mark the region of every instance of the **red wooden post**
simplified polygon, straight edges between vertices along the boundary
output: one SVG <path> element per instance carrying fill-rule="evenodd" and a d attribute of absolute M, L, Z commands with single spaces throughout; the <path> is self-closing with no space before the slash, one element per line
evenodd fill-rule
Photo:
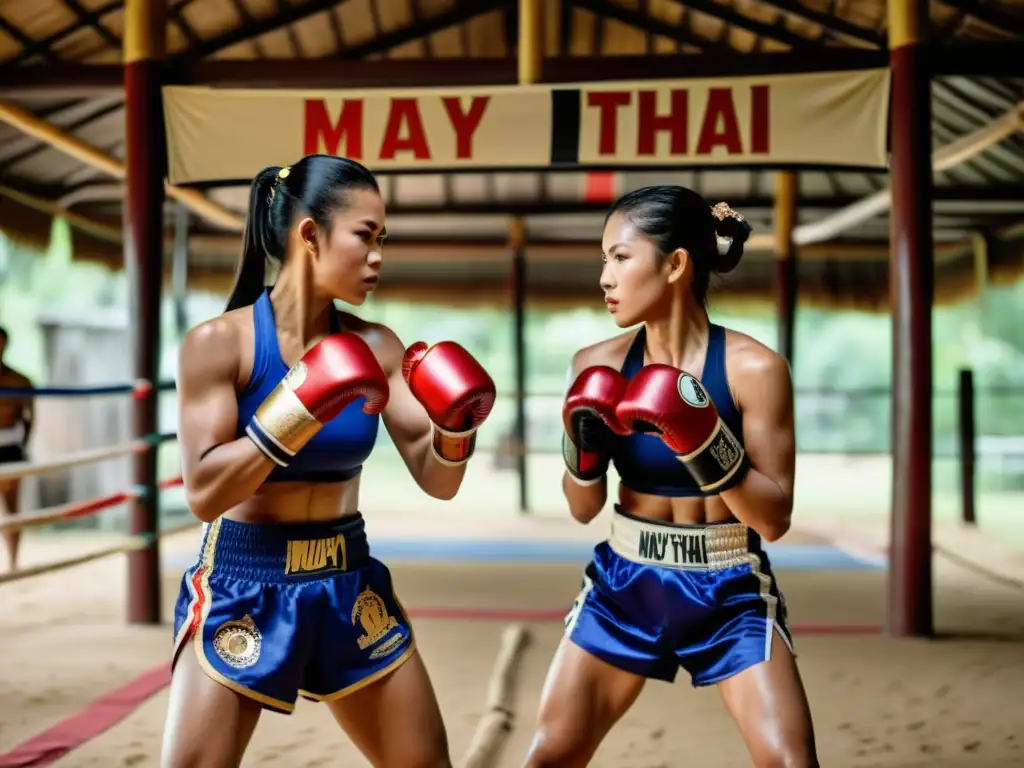
<path fill-rule="evenodd" d="M 892 511 L 889 582 L 888 631 L 895 636 L 929 636 L 933 631 L 931 531 L 932 425 L 932 321 L 934 260 L 932 233 L 932 201 L 930 77 L 921 38 L 921 25 L 928 21 L 927 3 L 920 0 L 890 0 L 888 5 L 890 62 L 892 76 L 891 155 L 892 197 L 890 283 L 893 322 L 892 485 Z"/>
<path fill-rule="evenodd" d="M 793 230 L 796 224 L 798 187 L 798 178 L 795 172 L 784 171 L 776 174 L 774 223 L 775 239 L 778 334 L 778 350 L 793 367 L 794 351 L 794 330 L 797 293 L 797 272 L 796 255 L 793 239 Z"/>
<path fill-rule="evenodd" d="M 125 261 L 131 282 L 131 319 L 133 334 L 134 376 L 153 384 L 146 395 L 134 399 L 133 435 L 138 441 L 157 434 L 161 283 L 163 270 L 163 214 L 166 155 L 160 85 L 160 62 L 164 55 L 166 27 L 165 0 L 125 0 L 124 75 L 126 135 L 126 183 L 124 207 Z M 141 494 L 131 511 L 130 533 L 150 537 L 149 545 L 128 555 L 128 622 L 154 624 L 160 623 L 160 562 L 157 536 L 158 526 L 157 447 L 155 442 L 134 457 L 134 481 Z"/>

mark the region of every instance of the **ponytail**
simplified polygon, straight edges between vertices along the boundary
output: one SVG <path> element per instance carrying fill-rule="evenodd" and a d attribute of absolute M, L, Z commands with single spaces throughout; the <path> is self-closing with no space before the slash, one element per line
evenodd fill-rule
<path fill-rule="evenodd" d="M 711 273 L 724 274 L 736 268 L 743 256 L 745 244 L 751 233 L 751 227 L 742 216 L 722 202 L 711 208 L 702 196 L 693 190 L 674 185 L 647 186 L 627 193 L 615 202 L 605 220 L 617 212 L 629 220 L 643 236 L 651 240 L 660 256 L 664 257 L 680 248 L 686 250 L 693 267 L 691 289 L 694 297 L 702 306 L 706 303 Z M 724 251 L 719 246 L 719 239 L 727 246 Z"/>
<path fill-rule="evenodd" d="M 380 192 L 375 178 L 363 165 L 349 159 L 325 155 L 308 155 L 290 167 L 267 167 L 253 179 L 240 261 L 226 311 L 252 305 L 259 298 L 266 286 L 268 264 L 279 268 L 285 260 L 289 228 L 301 211 L 310 215 L 321 228 L 329 229 L 333 214 L 346 204 L 345 195 L 348 190 L 363 188 Z"/>
<path fill-rule="evenodd" d="M 280 260 L 282 255 L 278 249 L 271 250 L 271 225 L 270 221 L 272 202 L 270 193 L 278 179 L 279 167 L 264 168 L 254 179 L 251 188 L 247 218 L 242 240 L 242 251 L 235 278 L 235 282 L 225 312 L 254 304 L 265 288 L 267 261 L 271 259 Z"/>

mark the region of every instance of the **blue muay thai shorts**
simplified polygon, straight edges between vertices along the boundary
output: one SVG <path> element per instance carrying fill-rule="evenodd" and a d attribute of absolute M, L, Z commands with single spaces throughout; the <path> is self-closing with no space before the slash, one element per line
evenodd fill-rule
<path fill-rule="evenodd" d="M 741 524 L 678 525 L 635 518 L 617 506 L 608 540 L 598 544 L 583 577 L 582 588 L 565 620 L 567 638 L 590 654 L 618 668 L 649 678 L 673 682 L 680 666 L 686 669 L 694 686 L 712 685 L 771 658 L 773 637 L 776 632 L 793 652 L 785 605 L 758 534 Z"/>
<path fill-rule="evenodd" d="M 416 648 L 410 622 L 395 594 L 389 569 L 370 555 L 361 514 L 331 522 L 290 524 L 247 524 L 221 518 L 206 526 L 198 562 L 184 573 L 175 609 L 174 663 L 182 651 L 195 653 L 201 668 L 213 680 L 278 712 L 291 713 L 298 695 L 317 701 L 338 699 L 389 674 L 411 657 Z"/>

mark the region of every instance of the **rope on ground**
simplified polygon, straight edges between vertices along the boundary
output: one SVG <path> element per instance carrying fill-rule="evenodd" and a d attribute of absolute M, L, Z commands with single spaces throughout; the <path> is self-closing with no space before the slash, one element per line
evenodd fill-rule
<path fill-rule="evenodd" d="M 503 634 L 501 647 L 493 669 L 488 689 L 485 712 L 481 718 L 463 762 L 463 768 L 493 768 L 498 762 L 498 757 L 513 727 L 514 715 L 512 708 L 512 688 L 518 669 L 518 665 L 529 639 L 529 634 L 522 624 L 508 625 Z"/>
<path fill-rule="evenodd" d="M 998 573 L 941 545 L 933 544 L 933 551 L 955 564 L 979 576 L 1009 588 L 1024 591 L 1024 581 Z"/>

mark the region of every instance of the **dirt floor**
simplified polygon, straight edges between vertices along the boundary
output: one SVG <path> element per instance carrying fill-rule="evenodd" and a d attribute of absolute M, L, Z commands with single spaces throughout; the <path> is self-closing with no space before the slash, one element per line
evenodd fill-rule
<path fill-rule="evenodd" d="M 1024 764 L 1020 693 L 1024 686 L 1024 593 L 938 557 L 936 561 L 936 621 L 941 636 L 931 641 L 897 641 L 884 636 L 796 634 L 799 662 L 812 704 L 822 766 L 1007 766 Z M 0 754 L 74 713 L 93 700 L 169 659 L 171 627 L 132 627 L 124 622 L 127 565 L 118 557 L 0 587 Z M 533 638 L 522 659 L 515 698 L 516 725 L 497 768 L 519 766 L 529 743 L 541 684 L 562 630 L 557 614 L 567 609 L 577 591 L 582 563 L 433 563 L 405 561 L 391 564 L 400 597 L 414 615 L 426 607 L 548 610 L 553 619 L 526 623 Z M 683 673 L 676 684 L 650 683 L 633 709 L 611 733 L 592 765 L 613 768 L 663 768 L 688 765 L 730 768 L 749 764 L 742 743 L 713 690 L 693 690 Z M 458 766 L 482 713 L 487 685 L 507 620 L 463 620 L 424 618 L 414 620 L 421 650 L 439 695 L 455 762 Z M 886 575 L 882 570 L 800 570 L 778 572 L 795 627 L 883 622 Z M 243 766 L 368 765 L 334 723 L 325 707 L 301 700 L 293 716 L 264 714 Z M 165 688 L 109 730 L 54 763 L 63 767 L 156 766 L 168 694 Z M 35 537 L 26 540 L 25 566 L 107 544 L 100 536 Z M 164 617 L 169 619 L 185 554 L 197 548 L 197 530 L 165 539 Z M 579 528 L 517 521 L 502 529 L 503 535 L 580 538 Z M 409 529 L 399 521 L 378 520 L 371 535 Z M 792 543 L 813 541 L 795 532 Z M 473 525 L 461 532 L 472 537 Z"/>

